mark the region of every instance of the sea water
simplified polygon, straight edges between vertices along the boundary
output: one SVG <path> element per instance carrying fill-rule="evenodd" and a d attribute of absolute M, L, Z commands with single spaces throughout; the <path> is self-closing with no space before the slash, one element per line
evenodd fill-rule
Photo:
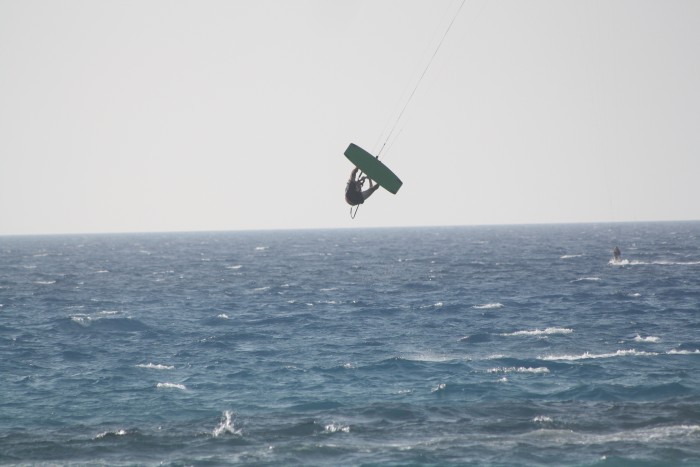
<path fill-rule="evenodd" d="M 564 225 L 65 236 L 0 237 L 0 463 L 54 465 L 386 465 L 700 465 L 700 223 Z M 614 245 L 622 249 L 622 262 L 610 262 Z"/>

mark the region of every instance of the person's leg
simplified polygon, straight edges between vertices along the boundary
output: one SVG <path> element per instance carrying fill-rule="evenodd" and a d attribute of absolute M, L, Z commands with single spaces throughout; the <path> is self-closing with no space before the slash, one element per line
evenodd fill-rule
<path fill-rule="evenodd" d="M 365 199 L 365 200 L 379 188 L 379 184 L 373 184 L 372 180 L 370 178 L 370 188 L 367 189 L 362 192 L 363 199 Z"/>

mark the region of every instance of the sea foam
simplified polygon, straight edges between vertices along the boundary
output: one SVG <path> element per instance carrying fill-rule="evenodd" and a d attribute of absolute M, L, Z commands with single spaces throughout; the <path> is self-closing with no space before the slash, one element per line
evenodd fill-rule
<path fill-rule="evenodd" d="M 637 334 L 634 339 L 635 342 L 656 343 L 660 341 L 660 337 L 652 336 L 642 337 L 638 334 Z"/>
<path fill-rule="evenodd" d="M 537 336 L 548 335 L 565 334 L 569 334 L 573 333 L 573 329 L 568 328 L 556 327 L 549 327 L 542 330 L 538 329 L 517 331 L 510 333 L 502 333 L 501 336 Z"/>
<path fill-rule="evenodd" d="M 551 355 L 538 357 L 539 359 L 547 361 L 554 361 L 558 360 L 569 361 L 585 360 L 590 359 L 602 359 L 618 357 L 633 356 L 655 356 L 660 355 L 656 352 L 638 351 L 634 349 L 630 349 L 628 350 L 619 350 L 613 353 L 594 354 L 587 352 L 580 355 Z"/>
<path fill-rule="evenodd" d="M 186 386 L 182 384 L 166 382 L 164 383 L 157 383 L 157 388 L 161 389 L 174 389 L 187 390 Z"/>
<path fill-rule="evenodd" d="M 224 434 L 238 435 L 242 435 L 242 429 L 234 427 L 234 416 L 233 412 L 226 410 L 222 415 L 219 425 L 216 426 L 212 432 L 212 436 L 216 438 Z"/>
<path fill-rule="evenodd" d="M 175 368 L 174 366 L 170 365 L 147 363 L 149 364 L 139 364 L 135 367 L 148 369 L 165 370 L 171 370 Z"/>

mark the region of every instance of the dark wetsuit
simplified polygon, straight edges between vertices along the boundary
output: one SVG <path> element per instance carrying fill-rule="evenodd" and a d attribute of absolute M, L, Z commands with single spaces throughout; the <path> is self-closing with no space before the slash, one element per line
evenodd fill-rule
<path fill-rule="evenodd" d="M 616 246 L 613 251 L 614 260 L 619 261 L 621 256 L 621 252 L 619 248 Z"/>
<path fill-rule="evenodd" d="M 349 180 L 346 186 L 345 197 L 346 202 L 352 206 L 364 203 L 364 197 L 361 191 L 361 184 L 359 181 Z"/>

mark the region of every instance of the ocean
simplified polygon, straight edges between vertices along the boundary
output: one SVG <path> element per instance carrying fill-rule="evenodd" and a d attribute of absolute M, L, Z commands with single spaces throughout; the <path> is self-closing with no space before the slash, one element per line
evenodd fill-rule
<path fill-rule="evenodd" d="M 0 465 L 327 465 L 634 466 L 700 465 L 700 222 L 668 223 L 647 223 L 361 229 L 238 232 L 0 237 Z M 610 261 L 616 244 L 623 251 L 620 263 Z"/>

